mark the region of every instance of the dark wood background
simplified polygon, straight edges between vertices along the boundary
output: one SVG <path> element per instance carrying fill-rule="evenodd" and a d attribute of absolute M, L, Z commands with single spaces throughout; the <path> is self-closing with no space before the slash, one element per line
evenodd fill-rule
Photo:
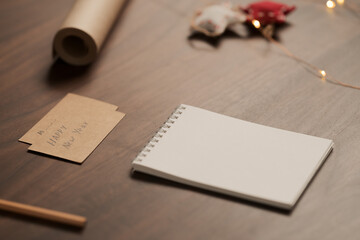
<path fill-rule="evenodd" d="M 275 239 L 359 239 L 360 229 L 360 91 L 323 82 L 254 32 L 240 25 L 236 29 L 237 34 L 228 33 L 222 38 L 209 41 L 198 35 L 190 35 L 189 20 L 194 10 L 204 5 L 204 1 L 182 0 L 130 0 L 121 15 L 96 62 L 88 67 L 73 68 L 51 58 L 52 39 L 73 4 L 73 0 L 1 0 L 0 8 L 0 198 L 86 216 L 88 220 L 87 227 L 81 230 L 0 211 L 0 239 Z M 302 133 L 333 139 L 335 143 L 334 150 L 291 213 L 189 187 L 142 174 L 131 175 L 131 161 L 179 103 L 189 104 L 245 120 Z M 343 7 L 330 11 L 325 8 L 325 1 L 293 1 L 287 3 L 297 5 L 297 10 L 288 16 L 288 24 L 277 31 L 278 39 L 299 56 L 326 70 L 340 80 L 359 85 L 360 38 L 359 15 Z M 28 145 L 16 141 L 69 92 L 90 97 L 118 105 L 120 111 L 125 112 L 126 116 L 82 165 L 75 164 L 27 151 Z M 234 1 L 245 5 L 248 1 Z"/>

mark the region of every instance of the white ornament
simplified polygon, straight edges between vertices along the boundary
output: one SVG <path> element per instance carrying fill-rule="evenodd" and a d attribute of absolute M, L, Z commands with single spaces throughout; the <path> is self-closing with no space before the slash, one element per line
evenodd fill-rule
<path fill-rule="evenodd" d="M 246 17 L 241 13 L 232 9 L 231 3 L 223 3 L 221 4 L 208 6 L 202 10 L 198 11 L 192 23 L 192 27 L 197 31 L 199 31 L 209 36 L 215 37 L 221 35 L 226 29 L 230 25 L 237 23 L 241 23 L 245 21 Z"/>

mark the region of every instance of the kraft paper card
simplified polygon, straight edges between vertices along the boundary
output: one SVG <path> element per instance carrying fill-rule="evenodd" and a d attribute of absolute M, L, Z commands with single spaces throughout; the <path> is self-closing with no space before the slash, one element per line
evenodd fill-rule
<path fill-rule="evenodd" d="M 79 163 L 82 163 L 120 121 L 126 114 L 115 111 L 118 107 L 114 105 L 89 98 L 73 94 L 68 94 L 52 109 L 32 128 L 22 137 L 18 140 L 30 144 L 29 150 L 50 155 Z"/>

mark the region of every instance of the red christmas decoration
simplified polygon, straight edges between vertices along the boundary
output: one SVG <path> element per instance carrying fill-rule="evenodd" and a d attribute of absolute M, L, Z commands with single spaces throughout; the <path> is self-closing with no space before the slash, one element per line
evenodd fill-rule
<path fill-rule="evenodd" d="M 259 21 L 261 25 L 264 25 L 276 23 L 284 23 L 286 19 L 286 15 L 293 11 L 297 7 L 293 6 L 289 6 L 285 4 L 273 2 L 271 1 L 260 1 L 262 2 L 253 3 L 249 5 L 245 8 L 240 7 L 240 8 L 247 16 L 247 22 L 251 23 L 254 19 Z"/>

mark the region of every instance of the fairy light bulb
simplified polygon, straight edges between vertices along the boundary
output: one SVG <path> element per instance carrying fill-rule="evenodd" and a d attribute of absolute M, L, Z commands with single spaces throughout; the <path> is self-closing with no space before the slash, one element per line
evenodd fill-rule
<path fill-rule="evenodd" d="M 261 26 L 260 22 L 258 20 L 254 19 L 253 21 L 252 19 L 252 23 L 255 28 L 259 29 Z"/>
<path fill-rule="evenodd" d="M 329 0 L 326 2 L 326 6 L 331 9 L 335 7 L 336 5 L 334 1 L 333 0 Z"/>
<path fill-rule="evenodd" d="M 325 71 L 323 70 L 318 71 L 320 72 L 322 80 L 326 80 L 326 75 L 327 75 Z"/>
<path fill-rule="evenodd" d="M 346 0 L 337 0 L 337 2 L 339 5 L 343 5 L 345 1 Z"/>

